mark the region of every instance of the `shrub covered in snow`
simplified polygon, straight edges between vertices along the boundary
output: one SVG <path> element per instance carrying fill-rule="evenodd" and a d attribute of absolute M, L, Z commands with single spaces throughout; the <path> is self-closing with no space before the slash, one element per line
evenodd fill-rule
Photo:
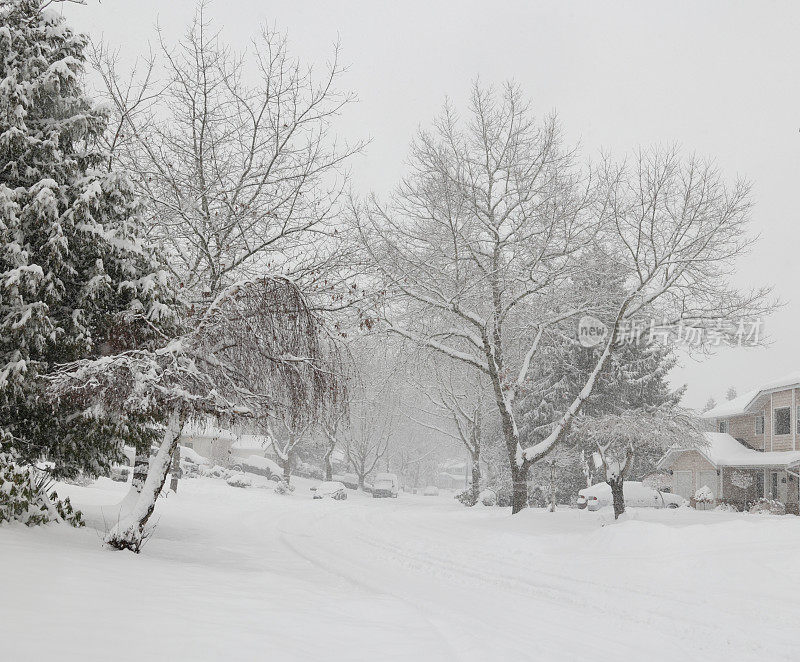
<path fill-rule="evenodd" d="M 784 515 L 786 512 L 784 504 L 776 500 L 761 498 L 751 506 L 749 513 L 754 514 L 765 514 Z"/>
<path fill-rule="evenodd" d="M 0 523 L 7 521 L 18 521 L 30 526 L 54 522 L 65 522 L 77 527 L 84 527 L 81 512 L 73 509 L 68 498 L 60 500 L 55 491 L 48 494 L 46 488 L 48 481 L 46 476 L 29 467 L 16 465 L 9 454 L 0 454 Z"/>
<path fill-rule="evenodd" d="M 210 469 L 207 475 L 214 478 L 220 478 L 226 480 L 233 475 L 231 471 L 219 465 L 216 465 Z"/>
<path fill-rule="evenodd" d="M 475 505 L 476 501 L 472 491 L 469 487 L 457 493 L 454 498 L 464 505 L 470 507 Z M 427 493 L 427 487 L 426 489 L 426 495 Z"/>
<path fill-rule="evenodd" d="M 497 503 L 497 494 L 491 489 L 485 489 L 480 492 L 479 496 L 479 500 L 482 505 L 487 506 L 495 506 Z"/>
<path fill-rule="evenodd" d="M 704 486 L 699 489 L 695 492 L 694 498 L 697 503 L 707 504 L 713 502 L 714 496 L 712 490 L 708 486 Z"/>
<path fill-rule="evenodd" d="M 227 484 L 233 487 L 242 488 L 251 487 L 252 483 L 251 479 L 246 476 L 244 473 L 231 475 L 227 480 Z"/>
<path fill-rule="evenodd" d="M 283 481 L 281 481 L 275 485 L 274 490 L 275 494 L 286 495 L 290 494 L 295 490 L 294 486 L 290 485 Z"/>
<path fill-rule="evenodd" d="M 734 504 L 730 503 L 722 503 L 717 506 L 714 510 L 718 512 L 739 512 L 739 510 Z"/>

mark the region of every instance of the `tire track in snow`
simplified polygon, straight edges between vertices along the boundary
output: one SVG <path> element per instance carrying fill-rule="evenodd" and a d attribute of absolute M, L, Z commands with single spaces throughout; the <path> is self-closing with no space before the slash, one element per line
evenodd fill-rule
<path fill-rule="evenodd" d="M 297 544 L 290 541 L 288 536 L 304 539 L 317 540 L 318 536 L 313 534 L 287 530 L 282 524 L 285 519 L 290 519 L 294 522 L 298 521 L 295 514 L 285 516 L 278 520 L 276 527 L 281 543 L 293 553 L 317 568 L 372 595 L 397 600 L 410 607 L 412 612 L 424 621 L 447 652 L 441 656 L 441 660 L 454 660 L 460 657 L 441 628 L 431 621 L 420 607 L 420 606 L 402 597 L 386 591 L 370 582 L 366 582 L 353 576 L 352 573 L 345 573 L 328 562 L 301 549 Z M 313 519 L 312 526 L 327 518 L 326 513 Z"/>

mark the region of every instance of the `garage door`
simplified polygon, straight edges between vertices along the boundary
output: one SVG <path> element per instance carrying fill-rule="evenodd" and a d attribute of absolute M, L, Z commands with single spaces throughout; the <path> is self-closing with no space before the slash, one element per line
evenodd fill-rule
<path fill-rule="evenodd" d="M 718 489 L 717 482 L 717 476 L 716 471 L 699 471 L 697 486 L 698 490 L 704 486 L 708 486 L 716 499 Z"/>
<path fill-rule="evenodd" d="M 675 492 L 687 500 L 693 496 L 692 481 L 692 471 L 675 471 Z"/>

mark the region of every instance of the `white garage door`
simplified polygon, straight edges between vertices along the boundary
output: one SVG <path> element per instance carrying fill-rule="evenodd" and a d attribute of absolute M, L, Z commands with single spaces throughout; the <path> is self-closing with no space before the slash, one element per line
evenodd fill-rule
<path fill-rule="evenodd" d="M 697 486 L 698 490 L 704 486 L 708 486 L 716 499 L 718 490 L 717 481 L 717 476 L 716 471 L 700 471 L 698 477 Z"/>
<path fill-rule="evenodd" d="M 677 494 L 688 500 L 693 496 L 692 483 L 692 471 L 675 471 L 675 490 Z"/>

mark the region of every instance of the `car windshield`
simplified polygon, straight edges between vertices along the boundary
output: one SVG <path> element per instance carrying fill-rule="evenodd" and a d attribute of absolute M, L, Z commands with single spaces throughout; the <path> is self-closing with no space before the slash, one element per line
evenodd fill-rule
<path fill-rule="evenodd" d="M 388 479 L 380 479 L 375 482 L 374 487 L 384 489 L 388 489 L 393 486 L 393 482 Z"/>

